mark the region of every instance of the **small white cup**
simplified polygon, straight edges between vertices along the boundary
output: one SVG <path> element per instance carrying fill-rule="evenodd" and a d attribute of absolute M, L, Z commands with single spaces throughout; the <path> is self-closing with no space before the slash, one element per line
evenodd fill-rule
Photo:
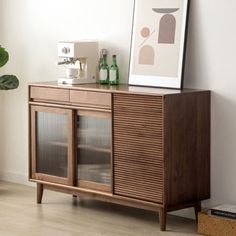
<path fill-rule="evenodd" d="M 67 68 L 66 70 L 66 74 L 68 78 L 76 78 L 78 75 L 78 69 L 74 68 Z"/>

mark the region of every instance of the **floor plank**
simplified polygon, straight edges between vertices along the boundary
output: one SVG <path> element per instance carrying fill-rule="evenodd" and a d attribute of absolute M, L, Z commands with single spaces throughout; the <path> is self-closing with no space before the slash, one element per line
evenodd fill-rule
<path fill-rule="evenodd" d="M 42 205 L 36 205 L 36 188 L 5 182 L 0 182 L 0 236 L 78 236 L 163 236 L 186 236 L 197 235 L 195 222 L 191 220 L 186 219 L 169 215 L 167 219 L 167 232 L 160 232 L 159 227 L 158 214 L 146 211 L 92 200 L 75 198 L 69 195 L 45 190 Z"/>

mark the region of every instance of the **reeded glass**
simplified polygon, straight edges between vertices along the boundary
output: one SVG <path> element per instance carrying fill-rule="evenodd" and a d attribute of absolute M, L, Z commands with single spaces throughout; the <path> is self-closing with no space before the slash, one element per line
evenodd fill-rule
<path fill-rule="evenodd" d="M 68 150 L 67 142 L 68 130 L 68 120 L 66 115 L 53 113 L 43 112 L 37 112 L 36 121 L 36 135 L 37 159 L 36 164 L 37 172 L 50 175 L 62 177 L 67 177 L 67 170 L 68 162 L 67 164 Z"/>
<path fill-rule="evenodd" d="M 78 150 L 77 154 L 78 164 L 78 179 L 81 180 L 89 181 L 98 183 L 109 184 L 111 183 L 111 120 L 107 118 L 103 118 L 90 116 L 79 116 L 77 124 L 77 144 Z"/>

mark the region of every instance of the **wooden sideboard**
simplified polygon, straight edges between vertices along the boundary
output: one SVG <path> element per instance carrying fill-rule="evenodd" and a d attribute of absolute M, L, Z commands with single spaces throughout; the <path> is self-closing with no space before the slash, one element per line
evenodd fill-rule
<path fill-rule="evenodd" d="M 94 84 L 70 86 L 59 85 L 55 82 L 29 84 L 29 90 L 29 180 L 37 183 L 37 202 L 41 203 L 44 189 L 59 191 L 71 194 L 75 196 L 87 196 L 99 200 L 159 212 L 160 226 L 161 230 L 166 230 L 166 218 L 167 212 L 190 207 L 194 207 L 196 214 L 201 208 L 201 201 L 210 198 L 210 91 L 196 90 L 174 90 L 131 86 L 123 85 L 111 87 Z"/>

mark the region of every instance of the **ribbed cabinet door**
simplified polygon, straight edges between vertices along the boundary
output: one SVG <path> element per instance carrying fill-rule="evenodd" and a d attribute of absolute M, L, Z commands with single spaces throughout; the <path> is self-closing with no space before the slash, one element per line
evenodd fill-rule
<path fill-rule="evenodd" d="M 163 170 L 164 166 L 163 155 L 163 126 L 162 97 L 141 95 L 118 94 L 114 94 L 113 101 L 113 124 L 114 146 L 114 194 L 160 203 L 163 203 Z"/>

